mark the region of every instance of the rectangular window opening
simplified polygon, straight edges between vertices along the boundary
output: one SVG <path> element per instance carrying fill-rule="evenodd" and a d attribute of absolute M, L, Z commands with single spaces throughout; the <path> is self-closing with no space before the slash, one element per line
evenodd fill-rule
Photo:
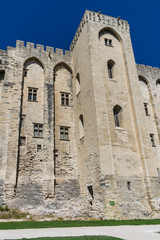
<path fill-rule="evenodd" d="M 42 149 L 42 145 L 41 144 L 37 144 L 37 152 L 40 152 Z"/>
<path fill-rule="evenodd" d="M 69 93 L 61 93 L 61 104 L 65 106 L 69 106 Z"/>
<path fill-rule="evenodd" d="M 67 127 L 61 126 L 60 129 L 60 139 L 63 140 L 69 140 L 69 127 Z"/>
<path fill-rule="evenodd" d="M 41 124 L 36 124 L 35 122 L 34 127 L 34 137 L 43 137 L 43 125 Z"/>
<path fill-rule="evenodd" d="M 31 101 L 37 101 L 37 89 L 33 88 L 28 88 L 28 100 Z"/>
<path fill-rule="evenodd" d="M 105 45 L 108 46 L 112 46 L 112 39 L 109 39 L 105 38 L 104 41 L 105 41 Z"/>

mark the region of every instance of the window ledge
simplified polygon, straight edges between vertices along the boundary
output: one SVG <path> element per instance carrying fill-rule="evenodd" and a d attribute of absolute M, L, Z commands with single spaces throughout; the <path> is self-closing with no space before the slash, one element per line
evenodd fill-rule
<path fill-rule="evenodd" d="M 38 102 L 36 99 L 36 101 L 27 99 L 28 102 Z"/>
<path fill-rule="evenodd" d="M 105 44 L 106 47 L 115 47 L 112 45 L 107 45 Z"/>
<path fill-rule="evenodd" d="M 118 82 L 118 80 L 111 78 L 109 78 L 109 80 L 114 82 Z"/>
<path fill-rule="evenodd" d="M 124 131 L 126 132 L 126 129 L 119 127 L 115 127 L 115 130 Z"/>
<path fill-rule="evenodd" d="M 66 107 L 72 107 L 69 105 L 65 105 L 61 104 L 61 106 Z"/>
<path fill-rule="evenodd" d="M 58 140 L 66 141 L 70 141 L 70 139 L 60 139 Z"/>
<path fill-rule="evenodd" d="M 35 138 L 39 138 L 43 139 L 43 137 L 37 136 L 38 137 L 34 136 L 32 137 Z"/>

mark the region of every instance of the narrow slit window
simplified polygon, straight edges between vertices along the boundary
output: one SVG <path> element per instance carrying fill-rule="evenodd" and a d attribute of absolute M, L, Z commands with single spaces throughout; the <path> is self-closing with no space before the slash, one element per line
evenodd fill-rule
<path fill-rule="evenodd" d="M 117 106 L 114 106 L 113 111 L 115 126 L 117 127 L 121 127 L 122 125 L 122 109 L 119 105 L 115 105 Z"/>
<path fill-rule="evenodd" d="M 81 74 L 77 73 L 76 78 L 76 95 L 78 95 L 79 94 L 81 90 L 80 81 L 80 75 Z"/>
<path fill-rule="evenodd" d="M 144 107 L 146 116 L 149 116 L 148 105 L 148 103 L 144 103 Z"/>
<path fill-rule="evenodd" d="M 24 77 L 28 77 L 27 76 L 28 69 L 24 69 Z"/>
<path fill-rule="evenodd" d="M 113 40 L 109 39 L 109 46 L 112 46 L 112 41 Z"/>
<path fill-rule="evenodd" d="M 94 199 L 93 189 L 92 185 L 88 185 L 90 186 L 87 186 L 88 191 L 91 198 Z"/>
<path fill-rule="evenodd" d="M 37 144 L 37 152 L 40 152 L 42 149 L 42 145 L 41 144 Z"/>
<path fill-rule="evenodd" d="M 154 138 L 154 134 L 150 134 L 150 138 L 152 146 L 152 147 L 156 147 Z"/>
<path fill-rule="evenodd" d="M 107 62 L 108 73 L 108 77 L 112 79 L 114 78 L 114 65 L 115 65 L 114 61 L 110 60 Z"/>
<path fill-rule="evenodd" d="M 5 71 L 4 70 L 0 70 L 0 80 L 4 80 L 5 75 Z"/>
<path fill-rule="evenodd" d="M 129 181 L 128 180 L 127 185 L 128 190 L 131 190 L 131 182 Z"/>

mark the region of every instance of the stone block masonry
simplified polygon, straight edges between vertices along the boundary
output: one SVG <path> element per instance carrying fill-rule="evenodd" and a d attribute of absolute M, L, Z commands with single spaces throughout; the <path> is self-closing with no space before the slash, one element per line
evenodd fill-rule
<path fill-rule="evenodd" d="M 86 10 L 71 44 L 70 51 L 50 47 L 17 40 L 16 47 L 8 47 L 6 51 L 0 49 L 0 205 L 8 205 L 34 214 L 45 215 L 50 214 L 56 218 L 73 219 L 79 218 L 114 219 L 159 218 L 160 194 L 160 143 L 160 69 L 142 65 L 136 65 L 130 37 L 130 31 L 128 22 L 121 19 Z"/>

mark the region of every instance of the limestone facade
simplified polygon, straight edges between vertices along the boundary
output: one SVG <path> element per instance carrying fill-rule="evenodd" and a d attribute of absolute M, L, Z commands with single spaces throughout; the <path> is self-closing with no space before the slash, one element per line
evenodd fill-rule
<path fill-rule="evenodd" d="M 160 202 L 160 69 L 142 65 L 136 65 L 132 47 L 128 22 L 126 21 L 86 10 L 70 47 L 70 51 L 65 51 L 44 46 L 27 42 L 17 41 L 15 47 L 8 47 L 6 51 L 0 49 L 0 171 L 0 205 L 4 204 L 37 214 L 51 214 L 56 217 L 72 218 L 121 219 L 150 218 L 159 218 Z"/>

